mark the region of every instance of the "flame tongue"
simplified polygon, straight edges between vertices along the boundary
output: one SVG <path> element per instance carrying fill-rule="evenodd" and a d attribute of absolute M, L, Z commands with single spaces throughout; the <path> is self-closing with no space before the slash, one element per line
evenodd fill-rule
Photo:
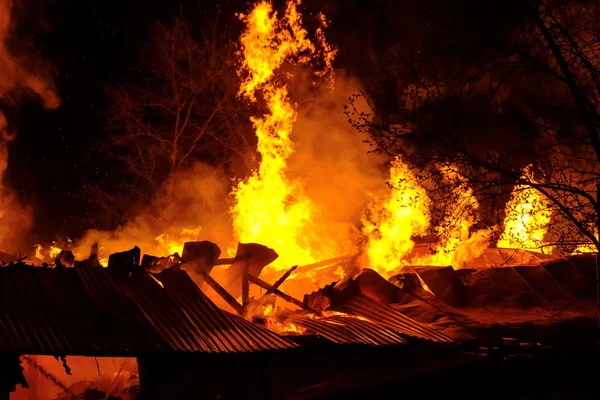
<path fill-rule="evenodd" d="M 526 250 L 535 250 L 543 252 L 548 251 L 544 246 L 544 239 L 551 216 L 551 212 L 549 200 L 532 187 L 525 185 L 518 185 L 513 191 L 510 199 L 506 206 L 506 215 L 504 221 L 504 230 L 500 238 L 497 243 L 497 247 L 512 248 L 516 248 Z M 533 178 L 529 166 L 524 171 L 525 176 L 533 182 Z"/>
<path fill-rule="evenodd" d="M 429 226 L 429 206 L 430 200 L 424 188 L 419 185 L 416 178 L 409 167 L 400 158 L 396 158 L 390 168 L 390 184 L 393 188 L 387 197 L 375 200 L 369 205 L 362 219 L 363 225 L 363 232 L 368 238 L 368 243 L 366 249 L 370 267 L 386 276 L 400 268 L 403 258 L 411 252 L 415 244 L 411 237 L 425 234 Z"/>
<path fill-rule="evenodd" d="M 307 264 L 315 261 L 309 245 L 304 238 L 304 232 L 308 222 L 315 211 L 315 204 L 305 195 L 301 182 L 292 180 L 287 175 L 287 160 L 294 150 L 290 136 L 297 114 L 288 94 L 286 86 L 275 79 L 276 70 L 286 61 L 308 63 L 316 53 L 315 47 L 307 37 L 307 32 L 302 26 L 301 16 L 297 9 L 300 0 L 289 0 L 285 14 L 279 21 L 270 3 L 264 1 L 257 4 L 249 14 L 240 16 L 247 26 L 240 39 L 242 63 L 239 73 L 242 78 L 239 94 L 252 101 L 256 101 L 256 91 L 261 93 L 267 105 L 268 112 L 260 118 L 252 118 L 258 139 L 257 148 L 261 156 L 260 167 L 245 181 L 239 182 L 233 193 L 236 201 L 232 211 L 235 232 L 241 242 L 256 242 L 274 248 L 282 257 L 277 264 L 284 268 L 292 264 Z M 330 61 L 325 65 L 330 67 Z"/>

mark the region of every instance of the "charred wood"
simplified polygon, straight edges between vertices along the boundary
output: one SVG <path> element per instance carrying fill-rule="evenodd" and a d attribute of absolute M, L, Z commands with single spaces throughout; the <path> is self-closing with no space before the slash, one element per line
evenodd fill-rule
<path fill-rule="evenodd" d="M 253 243 L 239 243 L 235 257 L 235 261 L 228 269 L 229 276 L 226 283 L 226 288 L 235 296 L 244 295 L 240 291 L 240 287 L 243 291 L 244 285 L 243 278 L 245 273 L 251 275 L 258 276 L 262 273 L 263 268 L 278 258 L 278 254 L 273 250 L 265 246 Z"/>
<path fill-rule="evenodd" d="M 243 307 L 247 307 L 249 303 L 249 267 L 248 263 L 244 262 L 243 261 L 242 270 L 242 303 Z"/>
<path fill-rule="evenodd" d="M 264 289 L 271 290 L 273 294 L 278 296 L 289 302 L 297 305 L 303 309 L 309 311 L 314 312 L 314 310 L 310 307 L 304 303 L 280 291 L 280 290 L 265 282 L 259 278 L 249 274 L 248 278 L 251 283 L 255 284 L 264 288 Z"/>
<path fill-rule="evenodd" d="M 183 263 L 191 267 L 197 273 L 203 272 L 209 275 L 221 253 L 220 249 L 216 244 L 209 241 L 201 241 L 199 242 L 186 242 L 184 245 L 183 251 L 181 259 Z"/>
<path fill-rule="evenodd" d="M 62 250 L 61 251 L 55 260 L 55 263 L 56 267 L 73 267 L 75 262 L 75 257 L 71 250 Z"/>
<path fill-rule="evenodd" d="M 126 278 L 140 269 L 139 263 L 141 254 L 141 249 L 136 246 L 132 249 L 127 251 L 111 254 L 108 261 L 108 270 L 111 275 L 116 278 Z"/>
<path fill-rule="evenodd" d="M 95 243 L 91 246 L 90 251 L 90 255 L 87 260 L 78 261 L 74 261 L 74 266 L 77 267 L 81 268 L 92 267 L 101 267 L 101 263 L 100 263 L 98 255 L 99 251 L 98 247 L 98 243 Z"/>
<path fill-rule="evenodd" d="M 165 257 L 158 257 L 150 255 L 144 255 L 142 259 L 141 266 L 143 270 L 153 272 L 159 272 L 164 269 L 173 267 L 181 263 L 181 259 L 177 253 L 173 254 L 173 255 Z"/>
<path fill-rule="evenodd" d="M 294 266 L 291 268 L 280 277 L 273 285 L 273 289 L 278 289 L 285 281 L 298 267 L 299 266 Z M 262 297 L 264 298 L 273 294 L 273 290 L 269 289 Z"/>
<path fill-rule="evenodd" d="M 207 284 L 220 296 L 240 315 L 243 316 L 244 314 L 244 307 L 238 303 L 238 301 L 207 273 L 199 270 L 199 273 L 203 278 L 206 284 Z"/>
<path fill-rule="evenodd" d="M 265 266 L 267 266 L 278 258 L 278 254 L 272 249 L 266 246 L 254 243 L 239 243 L 236 253 L 235 261 L 230 268 L 234 277 L 241 277 L 243 273 L 243 264 L 247 264 L 249 275 L 259 276 Z"/>

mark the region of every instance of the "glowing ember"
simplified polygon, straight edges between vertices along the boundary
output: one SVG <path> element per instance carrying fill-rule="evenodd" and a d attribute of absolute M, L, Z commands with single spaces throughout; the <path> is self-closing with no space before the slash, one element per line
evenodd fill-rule
<path fill-rule="evenodd" d="M 315 46 L 308 38 L 298 11 L 299 0 L 289 0 L 283 17 L 279 19 L 268 2 L 259 2 L 249 14 L 240 16 L 247 26 L 240 39 L 242 63 L 239 73 L 242 80 L 239 94 L 251 101 L 256 101 L 257 91 L 264 98 L 268 111 L 262 118 L 252 118 L 258 140 L 257 149 L 261 156 L 260 166 L 247 180 L 239 182 L 234 189 L 235 204 L 232 208 L 235 232 L 241 242 L 257 242 L 273 248 L 281 255 L 275 268 L 287 268 L 294 264 L 308 264 L 316 261 L 305 230 L 316 210 L 314 203 L 305 195 L 302 183 L 287 176 L 287 161 L 294 149 L 290 136 L 297 115 L 294 105 L 289 98 L 286 86 L 275 79 L 276 70 L 286 61 L 308 63 L 316 54 Z M 330 68 L 334 54 L 329 46 L 324 49 L 326 68 Z M 326 43 L 321 31 L 320 38 L 323 47 Z"/>
<path fill-rule="evenodd" d="M 162 282 L 154 276 L 151 274 L 149 274 L 150 277 L 163 288 L 164 288 L 164 286 Z"/>
<path fill-rule="evenodd" d="M 368 257 L 369 267 L 386 276 L 398 270 L 404 257 L 410 253 L 414 247 L 413 236 L 425 234 L 429 225 L 429 205 L 430 201 L 424 188 L 420 186 L 410 168 L 400 158 L 396 158 L 391 164 L 389 185 L 393 188 L 386 197 L 374 201 L 368 205 L 366 213 L 362 216 L 363 231 L 367 238 L 366 253 Z"/>
<path fill-rule="evenodd" d="M 535 250 L 543 252 L 548 251 L 544 247 L 544 239 L 551 217 L 550 202 L 542 195 L 537 191 L 529 186 L 523 185 L 518 185 L 513 191 L 510 199 L 506 206 L 506 215 L 504 221 L 504 230 L 497 244 L 498 247 L 505 248 L 513 248 L 527 250 Z M 524 172 L 527 178 L 533 181 L 529 167 Z"/>
<path fill-rule="evenodd" d="M 365 321 L 369 321 L 368 319 L 360 315 L 350 314 L 342 312 L 326 310 L 322 312 L 320 316 L 313 314 L 309 315 L 310 318 L 317 319 L 328 318 L 337 316 L 347 318 L 351 318 L 360 320 Z"/>
<path fill-rule="evenodd" d="M 275 310 L 273 304 L 268 304 L 262 307 L 262 316 L 267 325 L 267 327 L 275 332 L 282 333 L 299 334 L 303 334 L 306 330 L 306 329 L 295 324 L 287 321 L 281 322 L 275 315 Z"/>

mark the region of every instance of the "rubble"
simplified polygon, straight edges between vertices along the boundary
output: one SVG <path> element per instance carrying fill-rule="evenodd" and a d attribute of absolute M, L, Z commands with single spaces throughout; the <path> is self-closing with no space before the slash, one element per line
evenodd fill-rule
<path fill-rule="evenodd" d="M 239 244 L 235 258 L 220 258 L 221 249 L 210 241 L 185 243 L 181 258 L 178 253 L 164 257 L 144 255 L 140 264 L 141 248 L 111 254 L 106 270 L 98 264 L 97 245 L 87 260 L 77 261 L 69 250 L 61 251 L 53 264 L 35 268 L 20 260 L 4 265 L 5 271 L 23 271 L 40 281 L 44 291 L 54 291 L 48 285 L 62 273 L 76 272 L 89 291 L 102 280 L 97 272 L 106 271 L 114 294 L 106 293 L 96 299 L 114 317 L 125 318 L 123 310 L 114 306 L 126 298 L 139 309 L 158 335 L 181 351 L 190 345 L 182 330 L 176 340 L 172 332 L 180 315 L 191 318 L 189 329 L 202 336 L 202 324 L 210 324 L 218 309 L 207 299 L 212 311 L 199 311 L 195 302 L 207 297 L 200 291 L 206 283 L 239 315 L 227 314 L 227 329 L 238 333 L 259 324 L 273 332 L 266 344 L 297 337 L 302 346 L 313 346 L 308 338 L 317 337 L 336 345 L 359 344 L 367 346 L 412 345 L 427 343 L 444 346 L 478 341 L 480 350 L 470 350 L 474 355 L 495 356 L 493 348 L 503 348 L 504 357 L 526 356 L 566 340 L 577 332 L 577 340 L 589 341 L 598 334 L 594 328 L 594 288 L 590 278 L 589 257 L 573 257 L 569 259 L 547 260 L 538 265 L 459 269 L 431 266 L 405 266 L 401 272 L 386 279 L 370 268 L 343 278 L 339 277 L 299 300 L 282 290 L 284 283 L 300 278 L 314 269 L 331 272 L 342 266 L 346 272 L 355 269 L 357 255 L 347 256 L 305 266 L 294 266 L 284 271 L 263 273 L 278 254 L 267 247 L 252 243 Z M 89 387 L 83 398 L 120 398 Z M 220 283 L 211 275 L 218 264 L 229 274 L 229 278 Z M 180 279 L 186 272 L 199 277 L 194 283 Z M 203 351 L 211 346 L 207 341 L 192 351 Z M 262 288 L 263 292 L 252 291 L 251 285 Z"/>

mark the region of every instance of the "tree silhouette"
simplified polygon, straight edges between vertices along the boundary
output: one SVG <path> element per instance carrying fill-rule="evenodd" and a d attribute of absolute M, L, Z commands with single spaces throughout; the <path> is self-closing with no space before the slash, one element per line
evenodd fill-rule
<path fill-rule="evenodd" d="M 407 8 L 429 28 L 408 38 L 389 54 L 385 88 L 372 85 L 352 98 L 346 106 L 350 121 L 357 129 L 369 132 L 374 150 L 396 155 L 400 154 L 422 170 L 422 180 L 427 182 L 439 208 L 448 206 L 448 182 L 439 178 L 439 167 L 444 165 L 456 169 L 482 205 L 481 212 L 492 225 L 503 217 L 498 198 L 506 199 L 514 188 L 533 188 L 549 201 L 543 205 L 549 208 L 553 216 L 547 240 L 557 251 L 570 252 L 583 242 L 600 248 L 596 235 L 599 211 L 596 192 L 600 169 L 600 23 L 600 6 L 595 2 L 583 0 L 564 1 L 543 0 L 520 2 L 489 2 L 484 6 L 472 0 L 445 5 L 433 0 Z M 357 98 L 365 99 L 369 107 L 366 111 L 357 107 Z M 395 77 L 393 96 L 389 95 L 389 77 Z M 448 31 L 448 20 L 459 26 L 455 31 Z M 529 164 L 529 174 L 522 173 Z"/>
<path fill-rule="evenodd" d="M 110 133 L 109 138 L 98 147 L 116 161 L 118 176 L 111 178 L 108 186 L 92 188 L 94 197 L 110 211 L 119 213 L 120 220 L 137 204 L 148 204 L 160 194 L 167 201 L 173 196 L 174 184 L 178 171 L 190 167 L 195 161 L 201 161 L 240 176 L 249 170 L 253 162 L 254 137 L 249 117 L 252 110 L 236 98 L 239 82 L 236 74 L 234 41 L 216 23 L 203 30 L 198 41 L 194 39 L 187 23 L 179 17 L 170 27 L 158 24 L 154 27 L 148 43 L 142 48 L 132 81 L 106 90 L 112 102 L 108 127 Z"/>

